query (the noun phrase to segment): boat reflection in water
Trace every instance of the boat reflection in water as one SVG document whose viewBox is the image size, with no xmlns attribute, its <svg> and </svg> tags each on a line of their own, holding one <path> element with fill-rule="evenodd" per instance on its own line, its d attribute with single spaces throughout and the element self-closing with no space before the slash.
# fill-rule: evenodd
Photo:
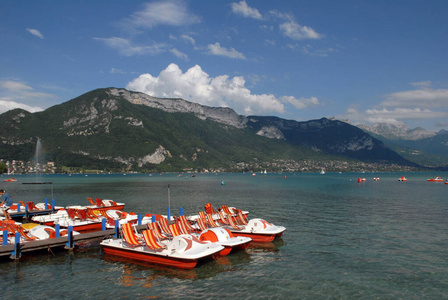
<svg viewBox="0 0 448 300">
<path fill-rule="evenodd" d="M 285 245 L 285 243 L 282 238 L 275 238 L 274 241 L 266 243 L 262 243 L 262 242 L 259 243 L 255 242 L 251 242 L 248 248 L 248 250 L 254 249 L 262 251 L 275 252 L 277 252 L 281 249 L 279 248 Z"/>
<path fill-rule="evenodd" d="M 193 269 L 181 269 L 155 264 L 148 263 L 143 261 L 138 261 L 116 256 L 104 254 L 103 260 L 107 262 L 119 265 L 123 268 L 123 273 L 120 278 L 121 283 L 127 286 L 131 286 L 135 284 L 141 285 L 143 280 L 144 282 L 143 287 L 151 287 L 157 283 L 157 280 L 164 278 L 173 278 L 187 280 L 213 277 L 223 272 L 236 271 L 245 265 L 249 264 L 251 260 L 250 255 L 244 251 L 239 251 L 231 255 L 220 257 L 215 260 L 211 260 L 198 263 L 197 267 Z M 142 278 L 142 272 L 146 273 Z"/>
</svg>

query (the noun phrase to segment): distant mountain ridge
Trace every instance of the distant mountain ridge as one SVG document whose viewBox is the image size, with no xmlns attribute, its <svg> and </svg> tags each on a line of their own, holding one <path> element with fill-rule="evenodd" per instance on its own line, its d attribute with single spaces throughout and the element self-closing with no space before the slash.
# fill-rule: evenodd
<svg viewBox="0 0 448 300">
<path fill-rule="evenodd" d="M 299 169 L 302 162 L 329 162 L 333 161 L 352 162 L 355 167 L 359 162 L 387 164 L 397 166 L 417 166 L 386 147 L 382 142 L 356 127 L 341 121 L 323 119 L 300 122 L 273 117 L 241 116 L 230 108 L 213 108 L 189 102 L 182 99 L 165 99 L 117 88 L 107 88 L 94 90 L 71 100 L 37 113 L 31 113 L 18 109 L 2 114 L 0 120 L 0 140 L 4 146 L 0 149 L 0 158 L 29 160 L 33 155 L 37 137 L 43 142 L 46 159 L 55 161 L 59 165 L 87 168 L 108 169 L 172 171 L 217 169 L 232 170 L 270 166 L 279 169 Z M 318 168 L 314 165 L 306 169 Z"/>
<path fill-rule="evenodd" d="M 405 125 L 399 125 L 380 123 L 379 124 L 369 125 L 358 125 L 358 127 L 384 142 L 389 147 L 407 159 L 421 165 L 429 167 L 448 166 L 448 132 L 444 130 L 440 130 L 439 132 L 431 131 L 419 127 L 412 129 Z"/>
<path fill-rule="evenodd" d="M 378 124 L 370 125 L 361 124 L 357 126 L 370 133 L 390 139 L 416 140 L 434 137 L 437 133 L 433 131 L 430 131 L 420 127 L 415 128 L 411 129 L 406 125 L 398 125 L 387 123 L 376 123 Z"/>
</svg>

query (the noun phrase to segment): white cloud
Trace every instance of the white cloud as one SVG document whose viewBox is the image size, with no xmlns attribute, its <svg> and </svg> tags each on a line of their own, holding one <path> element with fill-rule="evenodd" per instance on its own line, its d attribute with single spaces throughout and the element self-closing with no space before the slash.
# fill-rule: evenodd
<svg viewBox="0 0 448 300">
<path fill-rule="evenodd" d="M 320 105 L 318 98 L 314 97 L 308 98 L 303 98 L 296 99 L 295 97 L 291 96 L 286 96 L 282 97 L 282 99 L 284 102 L 289 103 L 293 105 L 298 109 L 304 109 L 308 107 L 316 106 Z"/>
<path fill-rule="evenodd" d="M 443 112 L 436 111 L 432 111 L 428 109 L 414 108 L 395 108 L 391 110 L 385 108 L 382 109 L 370 109 L 366 110 L 366 114 L 369 119 L 383 119 L 381 118 L 390 119 L 402 120 L 417 119 L 422 119 L 439 118 L 447 116 L 447 113 Z"/>
<path fill-rule="evenodd" d="M 0 98 L 0 114 L 1 114 L 13 109 L 20 108 L 26 110 L 30 112 L 35 112 L 42 111 L 43 109 L 39 107 L 26 105 L 27 104 L 20 103 L 13 101 Z"/>
<path fill-rule="evenodd" d="M 399 108 L 389 109 L 385 108 L 379 109 L 369 109 L 365 111 L 360 111 L 355 108 L 349 108 L 344 116 L 339 117 L 343 119 L 348 119 L 357 123 L 389 123 L 397 125 L 405 124 L 405 121 L 428 120 L 440 118 L 444 118 L 448 117 L 448 113 L 441 111 L 433 111 L 428 109 L 414 108 Z"/>
<path fill-rule="evenodd" d="M 0 87 L 3 89 L 5 89 L 11 92 L 22 92 L 34 90 L 29 86 L 21 82 L 9 80 L 6 81 L 1 81 L 0 83 Z"/>
<path fill-rule="evenodd" d="M 302 26 L 297 23 L 294 21 L 289 21 L 280 25 L 279 27 L 285 36 L 289 37 L 294 40 L 313 39 L 320 39 L 322 36 L 311 28 L 307 26 Z"/>
<path fill-rule="evenodd" d="M 188 56 L 184 53 L 174 48 L 169 50 L 171 51 L 170 52 L 176 56 L 177 57 L 183 59 L 183 60 L 188 61 Z"/>
<path fill-rule="evenodd" d="M 228 49 L 223 47 L 221 47 L 220 43 L 216 42 L 218 43 L 208 45 L 209 53 L 209 54 L 216 55 L 224 56 L 237 59 L 246 59 L 245 55 L 232 48 Z"/>
<path fill-rule="evenodd" d="M 155 43 L 151 46 L 141 46 L 133 45 L 129 40 L 122 38 L 117 37 L 105 38 L 98 38 L 96 37 L 92 39 L 104 42 L 106 45 L 119 51 L 119 53 L 125 56 L 144 55 L 149 54 L 153 55 L 161 53 L 166 52 L 166 44 L 159 44 Z"/>
<path fill-rule="evenodd" d="M 27 100 L 33 100 L 45 98 L 54 98 L 55 96 L 51 94 L 39 92 L 34 91 L 34 89 L 24 83 L 16 81 L 7 80 L 5 81 L 0 81 L 0 90 L 3 90 L 7 94 L 14 99 Z"/>
<path fill-rule="evenodd" d="M 340 117 L 360 123 L 390 123 L 398 125 L 409 122 L 421 124 L 424 122 L 432 122 L 440 125 L 448 116 L 448 90 L 444 89 L 433 89 L 429 87 L 433 84 L 429 81 L 423 81 L 410 84 L 421 89 L 392 93 L 385 96 L 385 100 L 377 107 L 361 111 L 355 108 L 348 109 L 345 115 Z"/>
<path fill-rule="evenodd" d="M 26 30 L 33 35 L 39 37 L 40 39 L 44 39 L 44 37 L 37 29 L 33 29 L 27 28 Z"/>
<path fill-rule="evenodd" d="M 199 17 L 189 12 L 185 1 L 177 0 L 179 1 L 174 0 L 170 1 L 158 1 L 145 4 L 143 10 L 136 12 L 129 18 L 129 22 L 135 27 L 142 28 L 152 28 L 159 25 L 163 25 L 180 26 L 198 23 L 201 19 Z"/>
<path fill-rule="evenodd" d="M 182 39 L 187 42 L 193 44 L 191 45 L 195 45 L 195 41 L 191 36 L 184 34 L 182 36 L 181 34 L 181 39 Z"/>
<path fill-rule="evenodd" d="M 434 89 L 424 88 L 424 89 L 404 91 L 402 92 L 392 93 L 386 96 L 386 100 L 381 103 L 382 106 L 391 107 L 419 107 L 440 108 L 444 108 L 448 109 L 448 89 Z"/>
<path fill-rule="evenodd" d="M 167 97 L 182 98 L 186 100 L 208 106 L 227 107 L 231 107 L 241 114 L 278 113 L 284 113 L 284 105 L 273 94 L 264 94 L 260 95 L 252 94 L 250 90 L 245 86 L 246 83 L 244 78 L 240 76 L 231 78 L 227 75 L 222 75 L 212 78 L 197 65 L 189 69 L 184 73 L 176 64 L 172 63 L 156 77 L 149 74 L 142 74 L 127 85 L 128 89 L 145 93 L 157 97 Z"/>
<path fill-rule="evenodd" d="M 31 112 L 42 111 L 43 108 L 33 105 L 27 103 L 39 102 L 40 104 L 42 100 L 54 99 L 56 97 L 54 95 L 35 91 L 33 88 L 22 82 L 10 80 L 0 81 L 0 113 L 3 113 L 9 110 L 16 108 L 21 108 Z"/>
<path fill-rule="evenodd" d="M 430 81 L 423 81 L 421 82 L 414 82 L 410 84 L 414 86 L 416 87 L 423 88 L 429 88 L 432 84 L 432 82 Z"/>
<path fill-rule="evenodd" d="M 241 1 L 238 3 L 232 3 L 231 6 L 232 8 L 232 12 L 238 15 L 242 15 L 243 17 L 247 17 L 255 19 L 261 20 L 264 18 L 263 17 L 256 8 L 253 8 L 249 7 L 245 1 Z"/>
<path fill-rule="evenodd" d="M 277 10 L 272 10 L 268 13 L 273 16 L 280 19 L 287 21 L 292 21 L 294 20 L 294 16 L 291 14 L 287 13 L 283 13 Z"/>
<path fill-rule="evenodd" d="M 120 69 L 112 68 L 110 70 L 111 75 L 112 74 L 127 74 L 127 72 Z"/>
</svg>

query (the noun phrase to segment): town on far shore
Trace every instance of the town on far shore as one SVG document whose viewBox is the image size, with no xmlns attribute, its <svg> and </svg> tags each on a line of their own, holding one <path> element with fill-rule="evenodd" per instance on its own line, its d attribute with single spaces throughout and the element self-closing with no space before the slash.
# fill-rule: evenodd
<svg viewBox="0 0 448 300">
<path fill-rule="evenodd" d="M 323 172 L 366 172 L 370 173 L 381 172 L 405 172 L 422 171 L 422 169 L 410 166 L 394 164 L 370 163 L 355 161 L 350 162 L 329 160 L 330 161 L 306 160 L 299 161 L 291 160 L 283 160 L 279 159 L 272 162 L 259 162 L 256 158 L 251 162 L 241 162 L 235 163 L 228 167 L 204 168 L 184 168 L 180 170 L 143 169 L 135 170 L 131 168 L 116 169 L 104 169 L 102 170 L 77 167 L 58 166 L 55 162 L 44 162 L 40 163 L 33 160 L 28 161 L 0 159 L 0 174 L 6 174 L 10 175 L 17 174 L 36 174 L 34 173 L 49 174 L 82 173 L 95 173 L 99 174 L 110 173 L 151 173 L 174 172 L 197 173 L 212 173 L 261 172 L 265 171 L 270 172 L 304 173 Z"/>
</svg>

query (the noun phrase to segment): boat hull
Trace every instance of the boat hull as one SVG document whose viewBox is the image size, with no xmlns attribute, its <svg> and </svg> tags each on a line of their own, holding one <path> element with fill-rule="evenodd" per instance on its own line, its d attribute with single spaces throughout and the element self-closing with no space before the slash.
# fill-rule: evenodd
<svg viewBox="0 0 448 300">
<path fill-rule="evenodd" d="M 103 247 L 105 254 L 109 255 L 122 257 L 135 260 L 161 265 L 179 268 L 184 269 L 192 269 L 196 267 L 198 259 L 181 259 L 158 255 L 154 253 L 146 252 L 135 251 L 132 249 L 111 247 L 103 244 Z"/>
<path fill-rule="evenodd" d="M 262 219 L 256 218 L 258 219 L 250 219 L 247 225 L 242 225 L 241 229 L 229 228 L 229 229 L 234 236 L 247 237 L 252 238 L 253 242 L 260 243 L 266 243 L 271 242 L 277 237 L 281 237 L 286 228 L 282 226 L 277 226 L 270 223 Z"/>
<path fill-rule="evenodd" d="M 96 222 L 98 223 L 83 224 L 63 225 L 61 223 L 60 227 L 63 228 L 68 229 L 68 226 L 72 226 L 73 230 L 76 231 L 83 233 L 98 231 L 102 230 L 102 223 L 100 222 Z"/>
<path fill-rule="evenodd" d="M 247 233 L 235 231 L 231 231 L 234 236 L 245 237 L 251 238 L 253 242 L 258 243 L 266 243 L 271 242 L 274 240 L 277 235 L 275 234 L 263 234 Z"/>
<path fill-rule="evenodd" d="M 220 256 L 227 256 L 230 252 L 238 250 L 243 250 L 247 248 L 252 240 L 252 239 L 245 237 L 241 237 L 239 238 L 232 234 L 230 230 L 222 227 L 215 228 L 210 228 L 206 230 L 201 233 L 199 239 L 202 241 L 207 241 L 217 243 L 225 248 L 220 252 Z"/>
</svg>

